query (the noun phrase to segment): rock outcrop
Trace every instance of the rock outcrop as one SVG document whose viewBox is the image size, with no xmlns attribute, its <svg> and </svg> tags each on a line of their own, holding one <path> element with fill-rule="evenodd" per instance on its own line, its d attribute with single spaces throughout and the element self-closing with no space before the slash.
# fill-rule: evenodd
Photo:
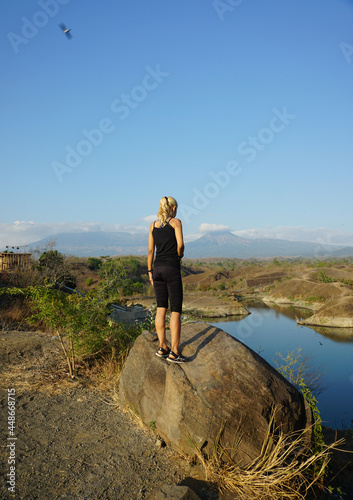
<svg viewBox="0 0 353 500">
<path fill-rule="evenodd" d="M 346 328 L 344 329 L 350 328 L 353 333 L 353 318 L 349 317 L 337 316 L 338 317 L 330 316 L 326 316 L 322 314 L 314 314 L 308 318 L 297 322 L 299 324 L 309 326 L 334 327 L 332 328 Z"/>
<path fill-rule="evenodd" d="M 335 298 L 324 304 L 314 315 L 298 322 L 303 325 L 327 327 L 346 328 L 353 328 L 353 297 L 349 296 L 350 297 L 343 297 Z"/>
<path fill-rule="evenodd" d="M 332 281 L 326 282 L 320 281 L 315 272 L 305 273 L 303 278 L 293 278 L 285 281 L 279 284 L 264 297 L 261 299 L 266 303 L 273 303 L 279 305 L 291 304 L 295 307 L 308 309 L 313 311 L 313 316 L 297 322 L 300 324 L 310 326 L 330 327 L 339 328 L 353 328 L 353 306 L 352 287 L 350 283 L 350 271 L 345 270 L 343 271 L 331 269 L 325 269 L 330 276 L 326 276 L 325 270 L 320 270 L 327 279 Z M 334 278 L 338 280 L 333 282 Z"/>
<path fill-rule="evenodd" d="M 250 314 L 248 310 L 243 306 L 239 305 L 226 305 L 204 306 L 198 306 L 194 308 L 188 308 L 187 305 L 183 308 L 183 314 L 187 317 L 188 315 L 193 316 L 199 318 L 219 318 L 235 316 L 246 316 Z"/>
<path fill-rule="evenodd" d="M 145 330 L 137 339 L 129 354 L 119 382 L 119 405 L 124 409 L 129 407 L 136 411 L 146 426 L 153 426 L 161 437 L 174 449 L 188 454 L 192 453 L 194 445 L 212 455 L 223 424 L 224 430 L 221 438 L 222 446 L 231 449 L 235 439 L 240 439 L 236 460 L 244 465 L 259 455 L 268 427 L 273 408 L 277 408 L 274 425 L 281 426 L 284 432 L 306 428 L 312 423 L 311 413 L 299 392 L 262 358 L 239 341 L 220 329 L 204 323 L 192 323 L 182 327 L 181 351 L 189 358 L 188 364 L 176 365 L 154 355 L 159 345 L 156 335 Z"/>
</svg>

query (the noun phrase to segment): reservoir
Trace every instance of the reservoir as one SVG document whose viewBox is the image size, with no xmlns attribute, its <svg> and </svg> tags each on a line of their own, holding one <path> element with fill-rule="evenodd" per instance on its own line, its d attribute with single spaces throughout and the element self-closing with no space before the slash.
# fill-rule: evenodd
<svg viewBox="0 0 353 500">
<path fill-rule="evenodd" d="M 244 304 L 251 314 L 243 319 L 227 321 L 212 321 L 211 324 L 225 331 L 239 340 L 259 354 L 270 364 L 276 368 L 283 363 L 278 353 L 285 357 L 292 352 L 296 355 L 299 351 L 301 356 L 307 358 L 308 372 L 319 375 L 319 390 L 315 396 L 318 402 L 318 407 L 323 421 L 323 425 L 337 429 L 353 428 L 353 329 L 329 328 L 323 330 L 319 328 L 315 330 L 311 328 L 297 325 L 296 318 L 305 318 L 313 313 L 291 307 L 267 307 L 263 302 L 249 305 Z"/>
</svg>

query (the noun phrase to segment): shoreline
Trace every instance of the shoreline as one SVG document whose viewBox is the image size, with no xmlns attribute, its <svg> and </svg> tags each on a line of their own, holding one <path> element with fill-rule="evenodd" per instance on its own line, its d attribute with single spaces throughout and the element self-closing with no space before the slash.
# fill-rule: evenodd
<svg viewBox="0 0 353 500">
<path fill-rule="evenodd" d="M 346 316 L 318 314 L 317 313 L 325 304 L 317 302 L 310 303 L 300 300 L 293 300 L 286 297 L 276 298 L 267 296 L 262 293 L 256 293 L 249 295 L 245 295 L 235 299 L 232 296 L 219 298 L 211 293 L 203 292 L 184 293 L 183 316 L 192 319 L 240 318 L 240 319 L 251 314 L 247 309 L 246 304 L 252 301 L 261 302 L 268 307 L 275 306 L 292 307 L 298 309 L 302 309 L 314 312 L 311 316 L 305 319 L 301 319 L 297 318 L 297 324 L 302 326 L 326 328 L 345 329 L 350 329 L 353 336 L 353 317 Z M 142 296 L 128 299 L 127 305 L 132 305 L 137 303 L 148 309 L 156 305 L 154 296 Z"/>
<path fill-rule="evenodd" d="M 182 316 L 189 316 L 193 319 L 198 319 L 234 317 L 244 317 L 250 314 L 250 313 L 242 303 L 230 297 L 225 299 L 220 299 L 212 294 L 208 294 L 204 292 L 184 293 L 183 309 Z M 127 302 L 128 306 L 139 304 L 148 309 L 156 305 L 154 296 L 144 296 L 140 297 L 130 297 Z"/>
<path fill-rule="evenodd" d="M 311 316 L 305 319 L 297 319 L 297 324 L 303 326 L 327 328 L 348 329 L 352 330 L 351 334 L 353 335 L 353 317 L 345 316 L 337 316 L 321 314 L 315 312 L 324 307 L 325 304 L 319 303 L 308 304 L 302 301 L 291 300 L 287 298 L 273 299 L 263 298 L 262 301 L 266 304 L 273 304 L 279 306 L 291 306 L 295 308 L 308 310 L 314 312 Z"/>
</svg>

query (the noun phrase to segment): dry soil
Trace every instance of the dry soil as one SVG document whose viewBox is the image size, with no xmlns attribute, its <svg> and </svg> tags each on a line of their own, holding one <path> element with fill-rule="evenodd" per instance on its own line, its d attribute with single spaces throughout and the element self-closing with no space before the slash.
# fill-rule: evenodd
<svg viewBox="0 0 353 500">
<path fill-rule="evenodd" d="M 78 499 L 133 500 L 146 498 L 159 484 L 185 484 L 191 486 L 202 498 L 210 500 L 221 498 L 203 478 L 201 470 L 173 454 L 166 447 L 156 448 L 156 438 L 150 430 L 143 429 L 132 419 L 131 415 L 121 412 L 116 405 L 114 387 L 105 383 L 92 385 L 83 381 L 71 381 L 67 375 L 58 344 L 55 338 L 40 333 L 11 331 L 0 333 L 1 399 L 0 405 L 2 443 L 15 443 L 11 451 L 6 445 L 1 448 L 1 474 L 0 499 L 14 498 L 8 490 L 11 457 L 15 454 L 15 499 L 32 500 L 70 500 Z M 10 436 L 7 426 L 8 410 L 8 389 L 15 391 L 15 421 L 14 436 Z"/>
</svg>

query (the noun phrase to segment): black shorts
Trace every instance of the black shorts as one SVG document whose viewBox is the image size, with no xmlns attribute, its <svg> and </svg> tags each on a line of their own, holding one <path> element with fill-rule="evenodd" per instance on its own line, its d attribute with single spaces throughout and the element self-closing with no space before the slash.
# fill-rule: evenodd
<svg viewBox="0 0 353 500">
<path fill-rule="evenodd" d="M 168 308 L 168 300 L 169 298 L 171 312 L 182 312 L 183 290 L 180 269 L 169 266 L 158 266 L 153 269 L 153 280 L 156 299 L 158 307 Z"/>
</svg>

